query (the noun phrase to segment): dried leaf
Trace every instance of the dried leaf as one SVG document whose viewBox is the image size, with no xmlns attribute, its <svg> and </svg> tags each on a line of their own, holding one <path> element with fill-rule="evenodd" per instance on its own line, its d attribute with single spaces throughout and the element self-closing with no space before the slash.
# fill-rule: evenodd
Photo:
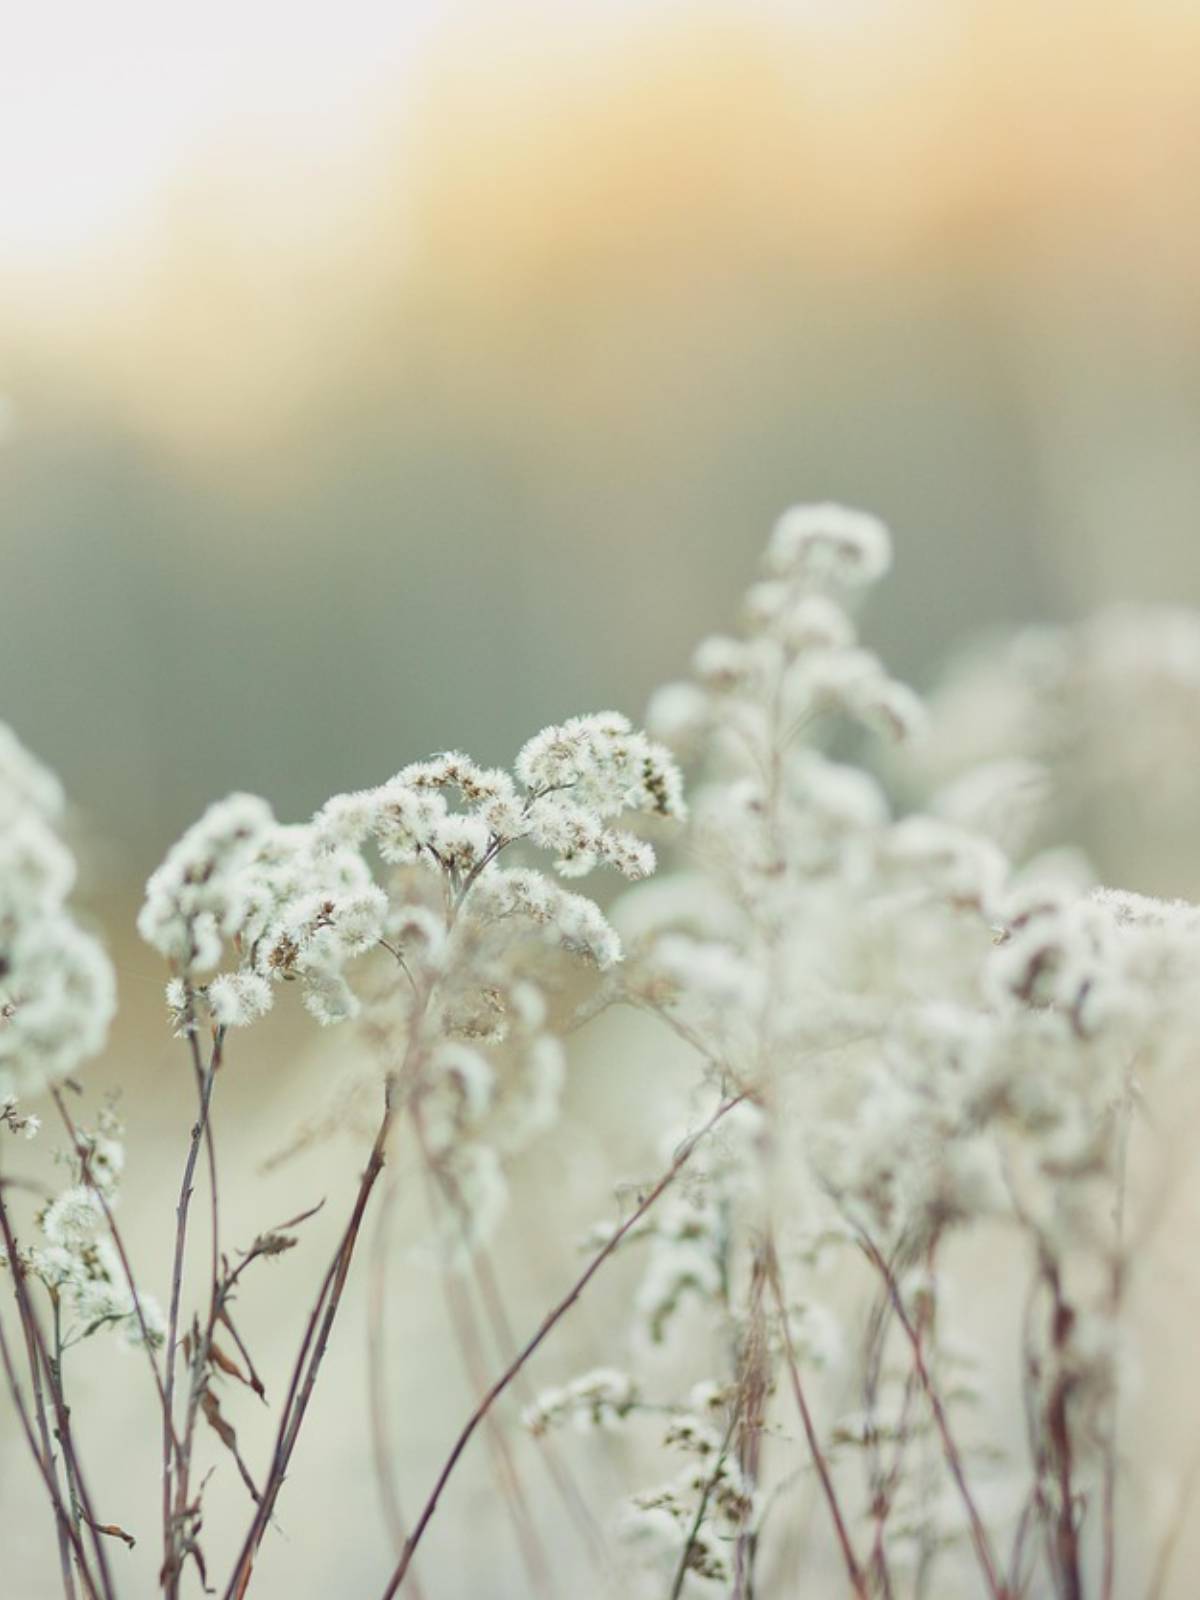
<svg viewBox="0 0 1200 1600">
<path fill-rule="evenodd" d="M 120 1539 L 132 1550 L 137 1542 L 133 1536 L 116 1524 L 103 1524 L 89 1521 L 89 1525 L 96 1533 Z"/>
<path fill-rule="evenodd" d="M 207 1421 L 233 1456 L 243 1480 L 255 1503 L 259 1503 L 260 1495 L 238 1449 L 236 1431 L 223 1415 L 216 1395 L 206 1388 L 201 1398 L 201 1406 Z"/>
<path fill-rule="evenodd" d="M 266 1403 L 266 1393 L 265 1388 L 255 1368 L 253 1361 L 245 1344 L 230 1316 L 227 1308 L 222 1307 L 218 1314 L 218 1318 L 228 1330 L 234 1341 L 247 1369 L 249 1385 L 260 1400 Z"/>
<path fill-rule="evenodd" d="M 210 1339 L 208 1345 L 208 1358 L 211 1364 L 215 1365 L 220 1371 L 249 1387 L 253 1387 L 250 1380 L 243 1372 L 236 1362 L 216 1343 L 215 1339 Z"/>
</svg>

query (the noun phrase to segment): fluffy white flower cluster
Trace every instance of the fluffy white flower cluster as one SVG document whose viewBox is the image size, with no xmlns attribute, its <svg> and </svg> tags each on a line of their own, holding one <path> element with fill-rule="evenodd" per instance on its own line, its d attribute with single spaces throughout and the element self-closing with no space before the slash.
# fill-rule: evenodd
<svg viewBox="0 0 1200 1600">
<path fill-rule="evenodd" d="M 732 1082 L 771 1094 L 779 1116 L 796 1115 L 820 1184 L 855 1221 L 883 1240 L 939 1231 L 985 1215 L 1013 1215 L 1012 1172 L 1014 1139 L 1027 1166 L 1019 1206 L 1048 1226 L 1069 1226 L 1079 1208 L 1062 1205 L 1062 1173 L 1110 1180 L 1117 1147 L 1112 1116 L 1136 1054 L 1142 1071 L 1178 1052 L 1180 1013 L 1195 1005 L 1200 918 L 1195 908 L 1083 888 L 1051 858 L 1013 866 L 1001 846 L 1026 834 L 1021 818 L 1045 791 L 1045 773 L 1022 760 L 1000 762 L 960 778 L 941 815 L 915 813 L 895 820 L 881 786 L 866 774 L 779 738 L 768 700 L 738 751 L 714 735 L 715 779 L 696 798 L 693 853 L 709 870 L 631 897 L 616 919 L 633 932 L 636 959 L 623 977 L 629 998 L 659 1011 L 724 1065 Z"/>
<path fill-rule="evenodd" d="M 933 1365 L 948 1344 L 934 1328 L 937 1276 L 931 1266 L 947 1233 L 988 1220 L 1029 1238 L 1037 1266 L 1035 1306 L 1048 1305 L 1047 1325 L 1027 1351 L 1032 1425 L 1045 1461 L 1055 1459 L 1061 1384 L 1070 1381 L 1071 1417 L 1090 1421 L 1073 1446 L 1080 1465 L 1105 1432 L 1095 1419 L 1112 1400 L 1117 1342 L 1094 1336 L 1113 1323 L 1113 1286 L 1127 1265 L 1111 1226 L 1130 1108 L 1150 1075 L 1183 1067 L 1200 1018 L 1200 909 L 1092 887 L 1078 857 L 1020 855 L 1050 800 L 1074 708 L 1116 686 L 1101 656 L 1112 649 L 1120 672 L 1171 684 L 1171 716 L 1200 716 L 1200 623 L 1176 621 L 1147 659 L 1119 643 L 1129 619 L 1108 618 L 1082 634 L 1086 671 L 1058 641 L 1038 654 L 1040 686 L 1058 685 L 1040 737 L 1003 737 L 1038 725 L 1032 691 L 1023 716 L 988 720 L 984 695 L 980 757 L 909 815 L 898 815 L 877 779 L 800 742 L 827 708 L 895 734 L 921 725 L 921 707 L 858 643 L 843 599 L 887 570 L 891 546 L 875 519 L 823 506 L 789 511 L 771 536 L 764 579 L 748 593 L 746 637 L 709 639 L 696 654 L 697 684 L 673 686 L 654 699 L 649 720 L 660 736 L 705 761 L 709 779 L 694 798 L 689 872 L 631 892 L 613 914 L 630 947 L 619 993 L 696 1048 L 712 1087 L 749 1096 L 759 1127 L 731 1160 L 732 1137 L 703 1154 L 636 1232 L 652 1249 L 635 1308 L 646 1345 L 667 1339 L 683 1305 L 693 1306 L 730 1347 L 744 1350 L 753 1318 L 747 1283 L 766 1228 L 788 1266 L 790 1353 L 807 1370 L 839 1342 L 827 1292 L 804 1262 L 797 1231 L 848 1235 L 899 1273 L 898 1293 Z M 895 1415 L 912 1461 L 874 1484 L 877 1507 L 916 1507 L 919 1440 L 937 1442 L 933 1415 L 903 1363 Z M 912 1511 L 881 1532 L 883 1559 L 902 1542 Z M 869 1449 L 878 1447 L 882 1402 L 876 1393 L 866 1421 Z M 674 1525 L 688 1525 L 686 1494 L 667 1506 Z M 1089 1329 L 1087 1359 L 1075 1352 L 1074 1328 Z"/>
<path fill-rule="evenodd" d="M 518 946 L 482 939 L 464 918 L 445 949 L 449 964 L 432 974 L 413 952 L 407 966 L 418 988 L 428 984 L 429 999 L 422 1014 L 416 1016 L 415 989 L 403 980 L 389 997 L 376 998 L 370 1009 L 370 1030 L 383 1058 L 407 1063 L 396 1088 L 416 1125 L 421 1150 L 437 1177 L 445 1201 L 439 1231 L 443 1259 L 459 1264 L 490 1236 L 508 1201 L 505 1165 L 558 1120 L 564 1077 L 562 1044 L 549 1026 L 543 988 L 519 971 Z"/>
<path fill-rule="evenodd" d="M 246 1026 L 270 1010 L 278 982 L 299 981 L 307 1009 L 324 1024 L 355 1014 L 356 1003 L 343 974 L 348 961 L 374 946 L 382 934 L 387 901 L 358 850 L 332 845 L 316 826 L 279 824 L 265 800 L 237 793 L 213 805 L 182 838 L 150 880 L 138 924 L 140 935 L 167 957 L 176 971 L 167 998 L 181 1031 L 194 1025 L 196 1001 L 203 1003 L 217 1027 Z M 236 969 L 202 982 L 223 960 L 230 945 L 240 960 Z"/>
<path fill-rule="evenodd" d="M 534 1403 L 522 1412 L 522 1423 L 536 1436 L 569 1421 L 581 1431 L 612 1428 L 627 1417 L 639 1402 L 639 1390 L 627 1373 L 611 1368 L 600 1368 L 581 1375 L 565 1385 L 542 1391 Z"/>
<path fill-rule="evenodd" d="M 621 1532 L 655 1567 L 680 1566 L 697 1578 L 727 1582 L 732 1572 L 730 1557 L 733 1543 L 757 1510 L 753 1490 L 739 1466 L 728 1423 L 734 1392 L 710 1380 L 693 1385 L 683 1404 L 665 1406 L 646 1402 L 636 1381 L 620 1368 L 594 1368 L 563 1385 L 544 1390 L 522 1413 L 522 1423 L 535 1437 L 568 1425 L 582 1433 L 611 1432 L 640 1417 L 658 1424 L 662 1446 L 687 1459 L 684 1468 L 664 1483 L 630 1497 L 622 1517 Z"/>
<path fill-rule="evenodd" d="M 384 860 L 397 865 L 425 861 L 445 872 L 457 892 L 473 881 L 506 848 L 522 839 L 557 856 L 556 869 L 565 876 L 581 876 L 599 864 L 609 864 L 635 880 L 654 870 L 654 852 L 644 840 L 611 824 L 627 811 L 679 819 L 684 813 L 680 773 L 668 751 L 632 729 L 625 717 L 611 712 L 576 718 L 535 735 L 516 756 L 515 778 L 500 769 L 481 769 L 469 757 L 452 752 L 406 767 L 379 789 L 336 797 L 317 815 L 316 824 L 330 840 L 356 845 L 373 835 Z"/>
<path fill-rule="evenodd" d="M 797 578 L 820 585 L 853 588 L 874 583 L 885 575 L 893 562 L 890 532 L 877 517 L 860 511 L 829 503 L 793 506 L 780 517 L 771 535 L 766 552 L 767 569 L 783 578 Z"/>
<path fill-rule="evenodd" d="M 516 778 L 453 751 L 409 766 L 376 789 L 333 796 L 307 826 L 280 825 L 263 799 L 237 794 L 215 805 L 181 839 L 149 882 L 138 930 L 176 969 L 168 999 L 182 1029 L 192 1026 L 198 1001 L 218 1027 L 245 1025 L 269 1010 L 278 981 L 298 980 L 307 1007 L 323 1023 L 355 1015 L 359 1004 L 344 975 L 349 962 L 384 943 L 406 950 L 409 938 L 435 964 L 447 958 L 446 941 L 467 901 L 474 921 L 536 927 L 551 942 L 607 968 L 620 956 L 616 937 L 595 905 L 531 869 L 504 869 L 497 864 L 500 853 L 522 842 L 555 853 L 557 871 L 572 878 L 604 863 L 635 879 L 654 870 L 651 844 L 613 823 L 626 812 L 678 819 L 684 814 L 680 773 L 672 757 L 615 713 L 601 713 L 548 728 L 527 743 L 516 759 Z M 364 851 L 372 844 L 385 867 L 424 870 L 423 884 L 398 871 L 392 893 L 379 886 Z M 239 961 L 235 969 L 204 981 L 231 948 Z"/>
<path fill-rule="evenodd" d="M 648 1239 L 647 1263 L 634 1296 L 632 1334 L 636 1343 L 663 1344 L 675 1319 L 690 1302 L 728 1312 L 731 1292 L 731 1219 L 738 1214 L 746 1221 L 761 1198 L 761 1158 L 757 1146 L 764 1130 L 761 1112 L 747 1101 L 725 1117 L 721 1130 L 695 1155 L 686 1180 L 670 1192 L 648 1218 L 640 1236 Z M 678 1136 L 664 1142 L 664 1148 L 678 1147 Z"/>
<path fill-rule="evenodd" d="M 139 1291 L 136 1300 L 119 1253 L 112 1239 L 105 1207 L 112 1209 L 118 1202 L 118 1182 L 124 1166 L 123 1128 L 115 1113 L 108 1107 L 100 1113 L 96 1130 L 78 1130 L 72 1182 L 38 1213 L 39 1242 L 28 1249 L 24 1268 L 44 1284 L 59 1312 L 63 1350 L 104 1329 L 116 1330 L 128 1344 L 160 1344 L 165 1337 L 166 1321 L 156 1299 Z"/>
<path fill-rule="evenodd" d="M 726 1417 L 734 1395 L 708 1382 L 695 1386 L 688 1407 L 673 1410 L 661 1441 L 665 1448 L 684 1455 L 687 1464 L 668 1481 L 633 1496 L 625 1509 L 623 1531 L 627 1540 L 642 1548 L 647 1559 L 658 1567 L 676 1569 L 681 1562 L 685 1573 L 713 1584 L 729 1584 L 736 1570 L 734 1553 L 738 1538 L 751 1525 L 759 1508 L 754 1489 L 728 1439 Z"/>
<path fill-rule="evenodd" d="M 8 727 L 0 723 L 0 1100 L 32 1093 L 65 1076 L 103 1047 L 115 1006 L 114 970 L 97 941 L 77 924 L 66 905 L 75 877 L 75 862 L 55 831 L 65 805 L 58 781 L 25 750 Z"/>
<path fill-rule="evenodd" d="M 696 682 L 669 684 L 652 698 L 647 720 L 652 730 L 680 752 L 692 752 L 708 732 L 732 746 L 732 760 L 744 759 L 746 750 L 765 752 L 793 744 L 800 732 L 817 718 L 833 712 L 902 739 L 922 727 L 923 711 L 914 693 L 889 675 L 878 657 L 858 645 L 856 628 L 845 603 L 851 591 L 870 585 L 886 573 L 891 561 L 891 538 L 878 520 L 837 506 L 799 506 L 784 514 L 771 537 L 765 561 L 766 577 L 751 586 L 745 598 L 745 637 L 714 636 L 701 643 L 692 659 Z"/>
<path fill-rule="evenodd" d="M 501 864 L 505 852 L 549 851 L 559 875 L 571 878 L 602 864 L 638 879 L 654 870 L 654 849 L 619 822 L 629 814 L 676 821 L 684 816 L 681 775 L 671 754 L 611 711 L 546 728 L 519 751 L 513 776 L 454 751 L 412 764 L 375 789 L 335 795 L 303 826 L 280 825 L 264 800 L 238 794 L 212 807 L 172 850 L 149 884 L 138 928 L 175 968 L 167 996 L 179 1032 L 193 1031 L 202 1014 L 219 1030 L 252 1022 L 270 1010 L 280 981 L 296 981 L 308 1009 L 323 1023 L 362 1013 L 396 1108 L 407 1111 L 443 1197 L 442 1236 L 451 1259 L 485 1239 L 506 1200 L 505 1161 L 557 1119 L 563 1072 L 562 1048 L 547 1020 L 546 989 L 558 961 L 582 958 L 603 972 L 620 960 L 620 940 L 596 904 L 533 866 Z M 350 987 L 348 968 L 373 952 Z"/>
</svg>

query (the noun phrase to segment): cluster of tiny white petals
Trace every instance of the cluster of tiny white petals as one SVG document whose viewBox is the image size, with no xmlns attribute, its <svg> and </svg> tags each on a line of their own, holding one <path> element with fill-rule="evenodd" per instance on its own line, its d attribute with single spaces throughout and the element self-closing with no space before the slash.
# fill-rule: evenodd
<svg viewBox="0 0 1200 1600">
<path fill-rule="evenodd" d="M 64 803 L 59 781 L 24 749 L 10 729 L 0 723 L 0 1100 L 30 1094 L 64 1077 L 103 1047 L 115 1007 L 115 980 L 112 967 L 98 942 L 75 921 L 66 903 L 75 879 L 75 862 L 55 831 Z"/>
<path fill-rule="evenodd" d="M 728 1286 L 725 1258 L 730 1211 L 757 1197 L 760 1172 L 756 1146 L 762 1131 L 761 1113 L 747 1102 L 728 1115 L 720 1135 L 695 1155 L 687 1183 L 668 1194 L 648 1219 L 642 1236 L 648 1240 L 647 1261 L 634 1297 L 634 1341 L 650 1345 L 662 1345 L 685 1310 L 723 1305 Z M 675 1134 L 663 1143 L 665 1148 L 678 1148 L 679 1138 Z"/>
<path fill-rule="evenodd" d="M 473 894 L 473 914 L 485 924 L 515 921 L 536 927 L 549 942 L 573 954 L 583 956 L 601 970 L 609 969 L 622 958 L 619 938 L 597 905 L 587 897 L 566 891 L 543 874 L 530 869 L 495 869 L 481 879 Z"/>
<path fill-rule="evenodd" d="M 624 1420 L 637 1405 L 640 1398 L 637 1387 L 628 1374 L 613 1368 L 600 1368 L 581 1375 L 563 1386 L 542 1391 L 533 1403 L 522 1412 L 522 1423 L 536 1436 L 569 1421 L 582 1432 L 596 1429 L 611 1430 Z"/>
<path fill-rule="evenodd" d="M 649 729 L 682 754 L 693 754 L 707 732 L 732 743 L 735 753 L 793 742 L 795 733 L 818 717 L 841 715 L 895 740 L 909 740 L 924 729 L 924 708 L 915 693 L 889 675 L 877 656 L 858 646 L 856 627 L 843 602 L 850 591 L 870 586 L 886 574 L 891 560 L 890 536 L 875 517 L 833 506 L 799 506 L 786 513 L 777 526 L 765 556 L 766 577 L 750 586 L 744 602 L 745 637 L 713 636 L 699 644 L 692 661 L 696 682 L 667 685 L 652 698 L 647 717 Z"/>
<path fill-rule="evenodd" d="M 674 1478 L 632 1497 L 625 1510 L 624 1531 L 626 1538 L 641 1545 L 652 1564 L 669 1574 L 681 1564 L 691 1577 L 712 1584 L 728 1584 L 733 1575 L 733 1549 L 739 1534 L 751 1524 L 758 1508 L 752 1484 L 748 1482 L 733 1451 L 722 1448 L 722 1406 L 717 1407 L 715 1419 L 681 1410 L 674 1411 L 663 1436 L 663 1446 L 683 1454 L 688 1463 Z"/>
<path fill-rule="evenodd" d="M 573 878 L 604 864 L 637 881 L 654 871 L 652 844 L 618 823 L 626 815 L 677 822 L 685 817 L 681 775 L 673 755 L 609 711 L 547 728 L 521 748 L 512 775 L 454 750 L 407 765 L 378 787 L 332 796 L 306 825 L 279 824 L 264 800 L 238 794 L 214 807 L 176 845 L 149 883 L 138 928 L 173 966 L 166 998 L 176 1034 L 193 1034 L 205 1018 L 218 1033 L 252 1024 L 270 1011 L 281 983 L 294 981 L 309 1012 L 323 1024 L 367 1014 L 367 1035 L 377 1047 L 398 1102 L 411 1112 L 446 1205 L 439 1224 L 447 1255 L 455 1262 L 487 1238 L 505 1205 L 505 1162 L 558 1119 L 564 1074 L 563 1046 L 548 1024 L 542 980 L 563 965 L 549 951 L 608 972 L 622 957 L 619 939 L 597 904 L 533 865 L 501 863 L 503 853 L 551 852 L 559 876 Z"/>
<path fill-rule="evenodd" d="M 315 824 L 326 838 L 356 844 L 373 837 L 384 860 L 397 866 L 424 861 L 438 866 L 461 885 L 486 869 L 499 852 L 522 839 L 557 855 L 559 871 L 576 877 L 604 863 L 635 879 L 654 870 L 654 850 L 642 839 L 611 824 L 625 812 L 679 820 L 684 814 L 681 776 L 672 756 L 615 713 L 601 713 L 544 729 L 522 748 L 515 763 L 516 779 L 500 769 L 482 769 L 464 754 L 453 752 L 405 767 L 377 790 L 336 797 L 319 813 Z M 461 809 L 450 808 L 456 796 Z"/>
<path fill-rule="evenodd" d="M 220 1029 L 249 1025 L 270 1011 L 278 983 L 298 981 L 306 1008 L 323 1024 L 356 1015 L 358 1006 L 343 969 L 382 937 L 388 905 L 359 849 L 315 825 L 279 825 L 265 800 L 236 794 L 211 807 L 174 847 L 149 882 L 138 925 L 143 937 L 170 960 L 175 972 L 166 997 L 178 1031 L 189 1031 L 202 1008 Z M 204 981 L 232 953 L 237 967 Z"/>
<path fill-rule="evenodd" d="M 1099 1550 L 1123 1468 L 1113 1436 L 1134 1322 L 1123 1303 L 1158 1187 L 1145 1176 L 1168 1137 L 1144 1112 L 1153 1086 L 1189 1083 L 1200 1016 L 1200 905 L 1098 886 L 1083 853 L 1048 850 L 1056 823 L 1104 788 L 1193 825 L 1200 781 L 1179 755 L 1200 743 L 1200 619 L 1179 611 L 1115 612 L 1070 628 L 1037 628 L 967 664 L 936 702 L 930 739 L 925 704 L 859 639 L 857 601 L 891 569 L 891 537 L 876 517 L 831 504 L 792 507 L 777 522 L 741 609 L 740 632 L 702 640 L 687 677 L 653 696 L 644 734 L 617 711 L 574 717 L 528 739 L 505 771 L 453 749 L 403 766 L 379 786 L 333 795 L 307 823 L 282 824 L 264 799 L 236 793 L 208 809 L 150 877 L 137 928 L 168 966 L 167 1003 L 177 1035 L 213 1034 L 210 1076 L 235 1031 L 264 1019 L 287 984 L 321 1025 L 361 1018 L 370 1093 L 383 1102 L 385 1132 L 422 1169 L 440 1264 L 467 1267 L 504 1216 L 514 1160 L 562 1115 L 566 1033 L 616 1001 L 636 1009 L 630 1030 L 659 1029 L 666 1070 L 631 1079 L 622 1132 L 658 1145 L 652 1176 L 622 1186 L 621 1221 L 593 1228 L 575 1297 L 616 1247 L 629 1252 L 624 1355 L 542 1391 L 522 1415 L 530 1432 L 622 1433 L 613 1456 L 664 1452 L 654 1486 L 629 1498 L 623 1522 L 652 1568 L 647 1594 L 748 1593 L 762 1584 L 767 1514 L 820 1469 L 815 1506 L 843 1501 L 836 1529 L 854 1590 L 967 1592 L 980 1551 L 987 1588 L 1071 1593 Z M 76 865 L 58 835 L 62 788 L 0 724 L 0 1136 L 35 1137 L 39 1121 L 18 1101 L 100 1048 L 114 1006 L 111 967 L 66 909 Z M 30 1208 L 37 1236 L 9 1267 L 46 1287 L 65 1348 L 106 1328 L 154 1345 L 164 1337 L 159 1307 L 133 1290 L 111 1226 L 125 1162 L 122 1127 L 109 1110 L 77 1136 L 64 1185 Z M 1029 1269 L 1003 1376 L 958 1342 L 953 1291 L 970 1260 L 988 1267 L 1010 1249 Z M 1030 1462 L 993 1483 L 960 1413 L 1011 1392 Z M 686 824 L 686 868 L 651 885 L 661 822 Z M 630 883 L 610 916 L 573 884 L 605 866 Z M 875 773 L 875 732 L 913 748 Z M 700 769 L 689 809 L 679 760 Z M 804 1576 L 828 1583 L 819 1555 Z"/>
<path fill-rule="evenodd" d="M 885 575 L 892 563 L 891 537 L 885 525 L 873 515 L 834 504 L 798 505 L 785 512 L 776 523 L 768 545 L 766 561 L 768 570 L 784 578 L 801 577 L 817 586 L 856 587 L 873 583 Z"/>
<path fill-rule="evenodd" d="M 206 999 L 212 1019 L 220 1028 L 245 1026 L 263 1016 L 270 1010 L 273 1000 L 273 993 L 270 983 L 259 974 L 252 971 L 240 971 L 220 975 L 206 986 Z"/>
<path fill-rule="evenodd" d="M 443 1259 L 456 1266 L 464 1265 L 473 1249 L 486 1243 L 503 1213 L 507 1195 L 506 1164 L 559 1120 L 565 1067 L 562 1043 L 549 1027 L 546 995 L 523 971 L 518 957 L 523 941 L 519 930 L 512 930 L 498 950 L 467 921 L 456 929 L 448 951 L 449 964 L 435 974 L 413 953 L 408 968 L 418 985 L 436 979 L 417 1035 L 403 1008 L 415 992 L 407 981 L 393 990 L 391 1008 L 379 1002 L 371 1012 L 372 1031 L 385 1052 L 404 1051 L 408 1064 L 400 1086 L 417 1125 L 422 1156 L 433 1165 L 446 1203 L 438 1223 Z"/>
<path fill-rule="evenodd" d="M 177 971 L 186 976 L 213 970 L 220 962 L 223 946 L 238 933 L 248 909 L 241 883 L 241 871 L 252 862 L 276 825 L 268 803 L 252 795 L 234 794 L 212 805 L 175 845 L 147 883 L 145 900 L 138 919 L 138 930 L 143 939 L 166 957 Z"/>
<path fill-rule="evenodd" d="M 119 1333 L 127 1343 L 157 1345 L 165 1338 L 166 1322 L 156 1299 L 131 1287 L 124 1263 L 110 1233 L 109 1214 L 119 1201 L 119 1179 L 124 1166 L 123 1128 L 114 1111 L 102 1109 L 95 1129 L 78 1129 L 71 1183 L 42 1208 L 37 1218 L 39 1239 L 25 1254 L 24 1269 L 50 1289 L 59 1309 L 63 1350 L 104 1329 Z"/>
<path fill-rule="evenodd" d="M 905 738 L 923 725 L 923 707 L 859 641 L 845 602 L 888 569 L 891 548 L 879 523 L 832 507 L 788 512 L 771 537 L 765 573 L 744 598 L 745 635 L 708 638 L 695 653 L 693 681 L 669 686 L 651 701 L 650 730 L 705 770 L 693 800 L 688 871 L 626 894 L 613 915 L 630 949 L 616 993 L 660 1018 L 696 1053 L 707 1092 L 745 1095 L 746 1128 L 731 1114 L 626 1238 L 645 1256 L 633 1303 L 633 1357 L 653 1370 L 713 1338 L 736 1356 L 710 1384 L 717 1411 L 673 1412 L 667 1444 L 694 1450 L 708 1470 L 637 1497 L 631 1521 L 659 1575 L 679 1567 L 726 1582 L 738 1525 L 701 1516 L 701 1537 L 687 1543 L 743 1371 L 739 1355 L 758 1337 L 776 1377 L 786 1357 L 819 1382 L 858 1348 L 858 1333 L 818 1281 L 848 1240 L 898 1264 L 898 1292 L 923 1330 L 926 1359 L 947 1377 L 946 1410 L 972 1404 L 980 1389 L 953 1356 L 946 1335 L 945 1266 L 932 1266 L 947 1235 L 1004 1227 L 1030 1241 L 1042 1292 L 1072 1297 L 1032 1379 L 1034 1427 L 1043 1427 L 1058 1383 L 1070 1388 L 1081 1476 L 1110 1421 L 1119 1358 L 1111 1300 L 1116 1249 L 1110 1221 L 1121 1172 L 1121 1132 L 1152 1074 L 1187 1073 L 1200 1012 L 1200 908 L 1099 888 L 1078 856 L 1022 856 L 1054 811 L 1058 775 L 1088 728 L 1095 784 L 1104 783 L 1105 726 L 1121 706 L 1120 760 L 1143 782 L 1200 735 L 1200 622 L 1176 616 L 1159 641 L 1127 615 L 1023 641 L 1014 690 L 990 680 L 951 704 L 963 733 L 977 735 L 969 760 L 948 760 L 939 727 L 930 760 L 906 767 L 905 807 L 897 810 L 876 778 L 811 746 L 828 711 Z M 939 1449 L 933 1415 L 913 1398 L 904 1342 L 889 1337 L 866 1404 L 834 1427 L 830 1456 L 853 1449 L 877 1464 L 882 1440 L 903 1458 L 881 1547 L 899 1565 L 918 1540 L 957 1541 L 963 1524 L 927 1472 Z M 785 1268 L 788 1310 L 763 1332 L 761 1254 L 768 1227 Z M 552 1421 L 566 1413 L 564 1391 L 551 1391 L 543 1410 Z M 809 1249 L 805 1239 L 838 1240 L 838 1250 Z"/>
</svg>

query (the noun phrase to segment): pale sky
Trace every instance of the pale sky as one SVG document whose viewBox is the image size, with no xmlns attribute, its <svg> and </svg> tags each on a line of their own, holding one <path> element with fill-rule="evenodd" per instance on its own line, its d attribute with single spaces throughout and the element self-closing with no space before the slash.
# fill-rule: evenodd
<svg viewBox="0 0 1200 1600">
<path fill-rule="evenodd" d="M 586 51 L 598 33 L 622 30 L 651 13 L 710 15 L 721 8 L 711 0 L 203 0 L 0 0 L 0 272 L 23 274 L 46 266 L 87 268 L 89 257 L 132 229 L 173 173 L 202 165 L 211 145 L 238 137 L 261 158 L 345 152 L 367 138 L 381 115 L 402 112 L 406 83 L 421 60 L 423 45 L 441 23 L 487 21 L 488 48 L 534 49 L 551 38 L 559 50 L 573 41 Z M 932 8 L 907 0 L 738 0 L 737 11 L 781 14 L 821 34 L 893 36 L 888 24 L 906 17 L 905 33 Z"/>
<path fill-rule="evenodd" d="M 436 0 L 205 0 L 203 7 L 160 0 L 45 0 L 40 4 L 0 0 L 0 259 L 11 268 L 76 250 L 129 223 L 168 177 L 232 127 L 253 125 L 256 143 L 294 148 L 352 142 L 363 132 L 362 115 L 377 116 L 385 95 L 400 89 L 427 33 L 447 7 Z"/>
</svg>

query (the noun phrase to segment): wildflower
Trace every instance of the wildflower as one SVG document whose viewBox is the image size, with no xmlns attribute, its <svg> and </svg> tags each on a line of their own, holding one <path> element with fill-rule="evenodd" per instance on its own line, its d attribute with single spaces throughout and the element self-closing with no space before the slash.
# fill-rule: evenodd
<svg viewBox="0 0 1200 1600">
<path fill-rule="evenodd" d="M 112 967 L 97 941 L 76 923 L 65 903 L 75 877 L 75 862 L 53 830 L 64 801 L 57 780 L 25 751 L 9 728 L 0 725 L 0 1099 L 31 1093 L 70 1074 L 81 1062 L 102 1049 L 115 1007 L 115 980 Z"/>
<path fill-rule="evenodd" d="M 886 527 L 874 516 L 832 504 L 795 506 L 778 519 L 768 545 L 766 563 L 769 570 L 781 576 L 798 577 L 818 585 L 825 583 L 841 587 L 856 587 L 873 583 L 887 572 L 892 560 L 891 542 Z"/>
</svg>

